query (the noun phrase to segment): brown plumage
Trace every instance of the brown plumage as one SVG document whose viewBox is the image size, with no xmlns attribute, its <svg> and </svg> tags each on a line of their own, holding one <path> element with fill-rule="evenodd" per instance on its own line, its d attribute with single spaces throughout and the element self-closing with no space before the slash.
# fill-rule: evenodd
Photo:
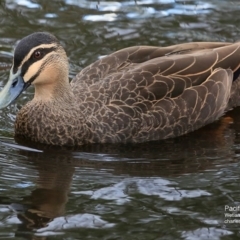
<svg viewBox="0 0 240 240">
<path fill-rule="evenodd" d="M 15 126 L 15 134 L 37 142 L 55 145 L 80 145 L 90 143 L 113 143 L 142 142 L 179 136 L 195 130 L 220 118 L 227 110 L 240 104 L 239 91 L 240 43 L 220 43 L 216 42 L 188 43 L 165 47 L 140 46 L 123 49 L 107 56 L 85 68 L 69 83 L 67 58 L 65 52 L 55 37 L 47 33 L 34 33 L 20 41 L 15 51 L 14 62 L 9 81 L 20 75 L 24 82 L 24 88 L 32 83 L 36 89 L 34 99 L 21 108 L 17 116 Z M 4 94 L 0 93 L 0 108 L 2 99 Z M 36 54 L 40 50 L 40 57 Z"/>
</svg>

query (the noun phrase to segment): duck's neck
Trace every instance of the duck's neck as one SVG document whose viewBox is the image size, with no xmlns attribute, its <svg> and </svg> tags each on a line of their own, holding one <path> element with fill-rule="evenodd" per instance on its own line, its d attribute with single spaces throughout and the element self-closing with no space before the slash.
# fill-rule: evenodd
<svg viewBox="0 0 240 240">
<path fill-rule="evenodd" d="M 55 82 L 53 83 L 49 83 L 46 87 L 46 84 L 39 84 L 35 85 L 35 90 L 34 101 L 48 102 L 51 101 L 62 102 L 66 103 L 73 100 L 74 98 L 74 96 L 68 80 L 64 80 L 64 81 Z"/>
</svg>

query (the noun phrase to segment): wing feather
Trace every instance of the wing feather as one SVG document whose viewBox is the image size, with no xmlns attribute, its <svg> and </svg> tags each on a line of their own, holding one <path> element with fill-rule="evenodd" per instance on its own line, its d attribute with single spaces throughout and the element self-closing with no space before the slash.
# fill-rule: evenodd
<svg viewBox="0 0 240 240">
<path fill-rule="evenodd" d="M 194 130 L 214 121 L 223 115 L 227 107 L 233 82 L 233 73 L 239 69 L 240 43 L 188 43 L 163 48 L 142 46 L 123 49 L 100 60 L 81 71 L 71 83 L 76 96 L 83 100 L 89 116 L 94 118 L 93 122 L 111 125 L 111 130 L 103 127 L 106 140 L 111 134 L 116 136 L 116 142 L 128 135 L 132 140 L 138 142 L 178 136 Z M 81 88 L 81 94 L 79 94 L 79 84 Z M 88 104 L 85 99 L 90 99 Z M 94 115 L 91 109 L 95 109 Z M 97 111 L 102 114 L 97 115 Z M 95 119 L 96 114 L 99 118 Z"/>
</svg>

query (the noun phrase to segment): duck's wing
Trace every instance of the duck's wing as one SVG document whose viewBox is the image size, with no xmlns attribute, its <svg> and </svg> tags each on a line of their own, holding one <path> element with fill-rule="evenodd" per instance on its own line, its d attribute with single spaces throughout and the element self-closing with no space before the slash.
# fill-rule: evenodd
<svg viewBox="0 0 240 240">
<path fill-rule="evenodd" d="M 99 92 L 108 93 L 111 100 L 117 100 L 126 101 L 127 98 L 134 98 L 137 102 L 145 100 L 156 103 L 155 102 L 165 98 L 175 98 L 182 94 L 186 89 L 190 89 L 200 85 L 207 81 L 215 69 L 219 68 L 232 70 L 236 75 L 232 78 L 236 78 L 240 65 L 240 44 L 234 44 L 223 47 L 199 51 L 188 54 L 183 54 L 171 55 L 153 59 L 134 65 L 130 68 L 109 74 L 100 82 L 98 82 L 89 87 L 90 91 L 99 90 Z"/>
<path fill-rule="evenodd" d="M 158 126 L 157 126 L 153 132 L 154 126 L 150 131 L 153 136 L 156 135 L 156 129 L 161 129 L 156 139 L 160 139 L 179 136 L 197 129 L 216 120 L 223 115 L 228 105 L 230 96 L 233 76 L 233 71 L 230 69 L 216 68 L 208 77 L 205 81 L 198 85 L 185 88 L 183 92 L 176 97 L 165 97 L 155 103 L 148 111 L 151 114 L 144 114 L 145 122 L 149 122 L 153 113 L 156 117 L 155 120 L 160 119 Z"/>
<path fill-rule="evenodd" d="M 187 43 L 164 47 L 138 46 L 126 48 L 113 53 L 103 58 L 88 66 L 78 73 L 71 83 L 74 87 L 85 86 L 89 86 L 103 80 L 104 78 L 113 73 L 114 74 L 124 71 L 125 72 L 129 69 L 133 68 L 137 65 L 142 63 L 143 64 L 149 61 L 154 59 L 172 55 L 182 55 L 188 53 L 196 52 L 205 49 L 210 49 L 217 48 L 230 45 L 232 43 L 212 42 L 194 42 L 190 43 Z"/>
<path fill-rule="evenodd" d="M 234 73 L 238 72 L 240 61 L 240 44 L 237 43 L 211 49 L 195 50 L 188 51 L 188 53 L 169 54 L 166 56 L 153 58 L 149 60 L 138 63 L 132 64 L 130 68 L 125 68 L 120 71 L 109 74 L 103 79 L 88 87 L 89 91 L 85 98 L 84 113 L 88 116 L 93 117 L 98 116 L 95 121 L 100 122 L 107 126 L 106 137 L 106 141 L 117 132 L 123 142 L 127 136 L 136 139 L 137 142 L 142 141 L 161 139 L 181 135 L 199 128 L 217 119 L 223 115 L 229 101 L 232 83 L 234 78 Z"/>
</svg>

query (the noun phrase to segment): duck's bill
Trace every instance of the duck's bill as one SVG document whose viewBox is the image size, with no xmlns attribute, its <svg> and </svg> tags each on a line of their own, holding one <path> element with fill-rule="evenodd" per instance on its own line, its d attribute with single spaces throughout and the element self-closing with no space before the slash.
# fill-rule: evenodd
<svg viewBox="0 0 240 240">
<path fill-rule="evenodd" d="M 18 74 L 12 75 L 10 74 L 9 80 L 0 93 L 0 109 L 7 107 L 10 104 L 29 86 L 29 84 L 25 83 L 22 77 Z"/>
</svg>

